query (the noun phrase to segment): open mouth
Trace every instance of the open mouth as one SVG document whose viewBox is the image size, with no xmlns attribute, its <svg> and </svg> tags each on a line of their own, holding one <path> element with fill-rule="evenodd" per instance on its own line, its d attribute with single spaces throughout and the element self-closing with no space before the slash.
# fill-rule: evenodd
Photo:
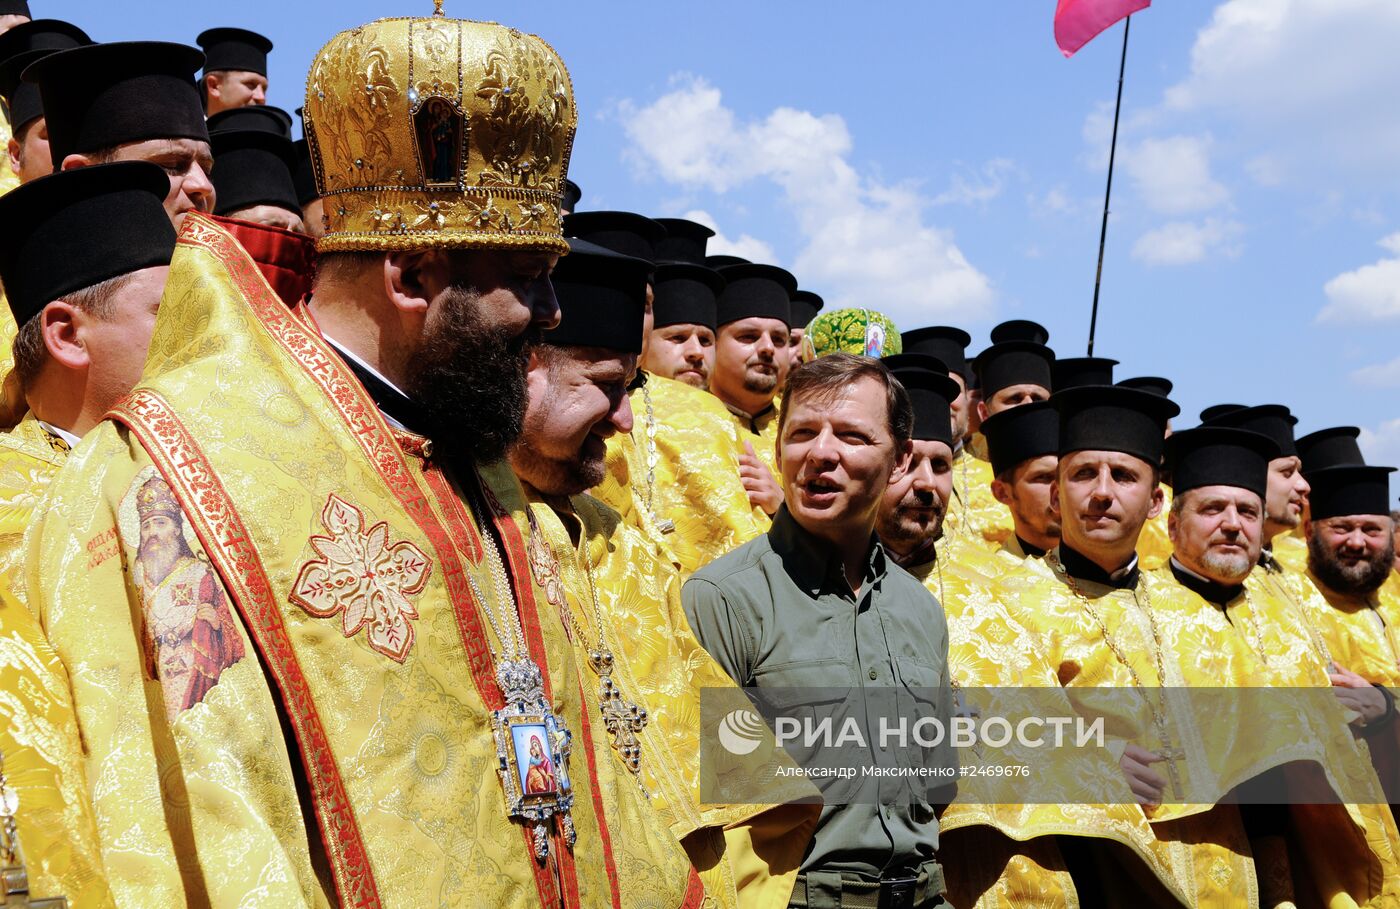
<svg viewBox="0 0 1400 909">
<path fill-rule="evenodd" d="M 836 496 L 840 491 L 841 487 L 833 481 L 820 477 L 814 477 L 801 484 L 801 488 L 804 494 L 808 499 L 818 502 L 828 501 Z"/>
</svg>

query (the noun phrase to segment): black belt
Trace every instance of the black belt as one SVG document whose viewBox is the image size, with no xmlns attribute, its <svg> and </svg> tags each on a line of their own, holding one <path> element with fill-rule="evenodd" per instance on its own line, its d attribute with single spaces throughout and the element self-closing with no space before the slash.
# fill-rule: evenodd
<svg viewBox="0 0 1400 909">
<path fill-rule="evenodd" d="M 790 909 L 925 909 L 943 904 L 944 882 L 941 866 L 931 860 L 919 868 L 917 873 L 894 874 L 883 876 L 877 881 L 859 878 L 853 875 L 824 873 L 799 874 L 789 904 Z"/>
</svg>

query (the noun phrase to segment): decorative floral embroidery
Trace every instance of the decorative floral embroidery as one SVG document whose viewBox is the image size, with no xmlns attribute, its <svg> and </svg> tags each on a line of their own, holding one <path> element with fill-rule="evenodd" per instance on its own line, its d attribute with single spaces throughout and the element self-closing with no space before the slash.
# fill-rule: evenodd
<svg viewBox="0 0 1400 909">
<path fill-rule="evenodd" d="M 291 591 L 290 599 L 315 617 L 326 618 L 343 611 L 343 633 L 348 639 L 368 625 L 368 645 L 374 650 L 402 663 L 414 641 L 414 629 L 408 620 L 419 616 L 410 597 L 422 591 L 431 570 L 431 562 L 417 546 L 405 540 L 390 544 L 388 522 L 379 522 L 366 530 L 362 511 L 332 493 L 321 515 L 322 523 L 333 536 L 312 535 L 310 545 L 323 557 L 304 564 Z"/>
</svg>

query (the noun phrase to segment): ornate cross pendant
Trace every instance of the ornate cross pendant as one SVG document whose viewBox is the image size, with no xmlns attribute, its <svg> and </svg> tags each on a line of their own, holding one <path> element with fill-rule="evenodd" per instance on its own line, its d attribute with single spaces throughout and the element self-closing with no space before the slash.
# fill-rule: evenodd
<svg viewBox="0 0 1400 909">
<path fill-rule="evenodd" d="M 639 773 L 642 747 L 637 734 L 648 724 L 648 713 L 645 708 L 624 699 L 611 677 L 613 670 L 613 655 L 605 650 L 590 651 L 590 664 L 600 678 L 600 710 L 603 716 L 605 728 L 612 737 L 612 745 L 632 773 Z"/>
</svg>

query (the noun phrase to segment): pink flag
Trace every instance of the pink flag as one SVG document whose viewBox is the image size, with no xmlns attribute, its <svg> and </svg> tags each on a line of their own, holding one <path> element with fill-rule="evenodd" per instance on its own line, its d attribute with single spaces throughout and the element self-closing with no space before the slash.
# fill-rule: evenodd
<svg viewBox="0 0 1400 909">
<path fill-rule="evenodd" d="M 1066 57 L 1070 57 L 1100 33 L 1125 17 L 1150 6 L 1151 0 L 1058 0 L 1054 21 L 1055 41 Z"/>
</svg>

